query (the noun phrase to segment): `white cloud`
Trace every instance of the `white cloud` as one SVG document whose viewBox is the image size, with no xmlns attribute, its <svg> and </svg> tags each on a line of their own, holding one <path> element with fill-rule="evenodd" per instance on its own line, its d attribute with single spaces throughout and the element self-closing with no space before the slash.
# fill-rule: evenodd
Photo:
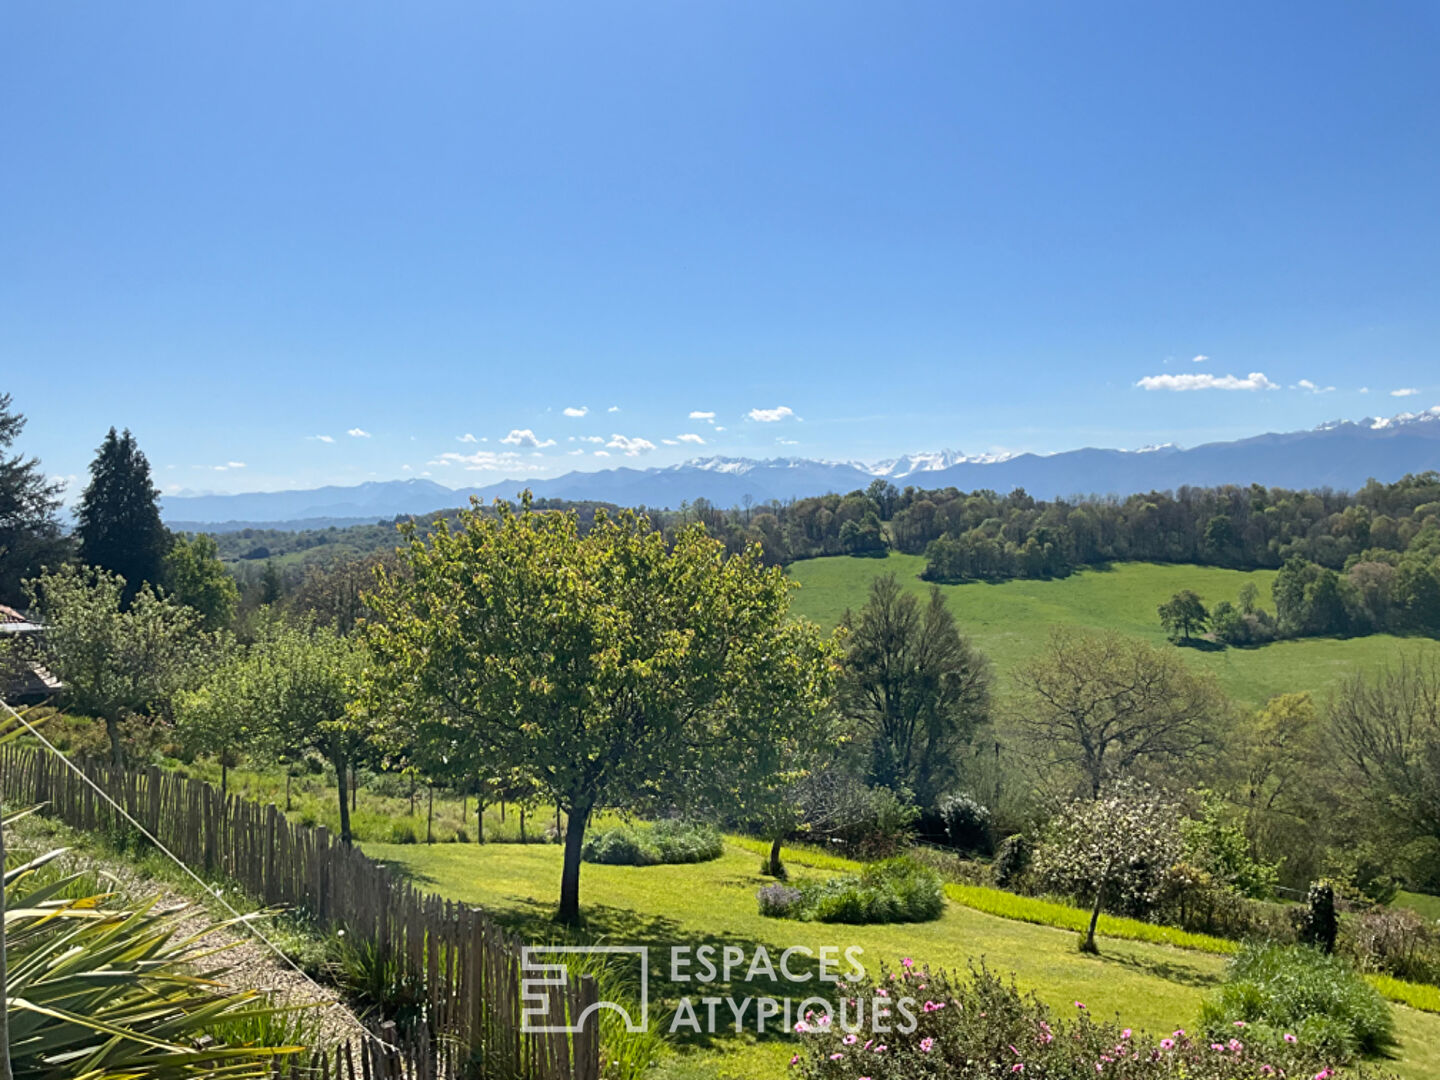
<svg viewBox="0 0 1440 1080">
<path fill-rule="evenodd" d="M 705 441 L 700 435 L 693 433 L 686 433 L 676 436 L 680 442 L 704 445 Z"/>
<path fill-rule="evenodd" d="M 719 432 L 723 432 L 727 429 L 723 426 L 716 426 L 714 430 L 718 433 Z"/>
<path fill-rule="evenodd" d="M 649 451 L 655 449 L 655 444 L 643 438 L 637 437 L 628 437 L 615 433 L 605 445 L 610 449 L 618 450 L 629 456 L 633 457 Z"/>
<path fill-rule="evenodd" d="M 1259 372 L 1251 372 L 1244 378 L 1232 375 L 1218 376 L 1207 374 L 1176 375 L 1168 374 L 1147 376 L 1139 380 L 1136 385 L 1146 390 L 1190 391 L 1215 389 L 1220 390 L 1242 390 L 1246 391 L 1278 389 L 1278 385 Z"/>
<path fill-rule="evenodd" d="M 537 449 L 555 445 L 555 439 L 539 440 L 531 429 L 512 429 L 507 436 L 500 440 L 503 444 L 527 447 Z"/>
<path fill-rule="evenodd" d="M 775 441 L 780 445 L 785 445 L 789 446 L 798 445 L 798 440 L 793 440 L 780 438 Z"/>
<path fill-rule="evenodd" d="M 372 434 L 358 427 L 347 430 L 347 435 L 357 438 L 370 438 Z"/>
<path fill-rule="evenodd" d="M 567 452 L 569 456 L 583 455 L 585 452 L 582 448 L 578 448 Z"/>
<path fill-rule="evenodd" d="M 582 436 L 578 439 L 583 442 L 598 444 L 605 442 L 604 437 L 600 436 Z"/>
<path fill-rule="evenodd" d="M 467 433 L 457 437 L 457 441 L 468 444 L 473 444 L 481 441 L 471 433 Z"/>
<path fill-rule="evenodd" d="M 593 452 L 593 456 L 600 458 L 607 458 L 611 455 L 606 451 L 602 450 L 598 450 Z"/>
<path fill-rule="evenodd" d="M 407 472 L 412 471 L 412 466 L 408 464 L 401 465 L 401 471 L 405 471 Z"/>
<path fill-rule="evenodd" d="M 1401 397 L 1413 396 L 1419 393 L 1418 388 L 1411 387 L 1398 389 L 1390 391 L 1390 396 Z"/>
<path fill-rule="evenodd" d="M 747 414 L 752 421 L 767 423 L 776 422 L 794 416 L 793 410 L 787 406 L 780 406 L 770 409 L 754 408 Z"/>
<path fill-rule="evenodd" d="M 322 434 L 318 435 L 306 436 L 307 439 L 329 444 L 335 442 L 334 437 Z"/>
<path fill-rule="evenodd" d="M 619 405 L 613 405 L 608 408 L 607 412 L 612 413 L 617 413 L 621 411 Z"/>
<path fill-rule="evenodd" d="M 677 440 L 668 438 L 662 438 L 662 444 L 669 446 L 674 446 L 679 445 Z"/>
<path fill-rule="evenodd" d="M 587 415 L 589 411 L 588 406 L 580 407 L 567 407 L 563 409 L 563 413 L 566 417 L 577 418 L 583 417 Z"/>
<path fill-rule="evenodd" d="M 704 420 L 713 423 L 716 415 L 714 411 L 701 411 L 698 410 L 689 412 L 689 419 L 696 420 Z"/>
<path fill-rule="evenodd" d="M 446 466 L 457 465 L 469 471 L 495 471 L 514 466 L 519 459 L 519 455 L 513 451 L 497 452 L 481 450 L 468 455 L 455 452 L 445 452 L 426 464 L 433 466 Z"/>
<path fill-rule="evenodd" d="M 1198 355 L 1193 358 L 1192 362 L 1197 363 L 1202 363 L 1207 361 L 1211 358 L 1205 355 Z"/>
<path fill-rule="evenodd" d="M 1360 387 L 1359 393 L 1366 394 L 1370 393 L 1370 389 L 1367 385 L 1366 387 Z"/>
<path fill-rule="evenodd" d="M 1303 389 L 1315 394 L 1322 394 L 1331 392 L 1337 389 L 1333 386 L 1321 387 L 1309 379 L 1300 379 L 1296 385 L 1296 388 Z"/>
<path fill-rule="evenodd" d="M 246 463 L 233 461 L 225 463 L 229 469 L 242 469 L 246 467 Z"/>
</svg>

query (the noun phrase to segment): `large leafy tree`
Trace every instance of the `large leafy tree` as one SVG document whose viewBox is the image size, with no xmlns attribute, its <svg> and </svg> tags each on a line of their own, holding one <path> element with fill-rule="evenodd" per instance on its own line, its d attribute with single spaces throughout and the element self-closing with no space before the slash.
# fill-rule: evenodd
<svg viewBox="0 0 1440 1080">
<path fill-rule="evenodd" d="M 65 699 L 71 709 L 104 719 L 114 762 L 122 763 L 120 724 L 129 715 L 168 715 L 179 690 L 194 672 L 211 643 L 200 630 L 196 612 L 143 586 L 128 605 L 124 604 L 125 581 L 103 570 L 69 566 L 32 580 L 29 595 L 42 613 L 47 627 L 39 645 L 43 662 L 65 685 Z"/>
<path fill-rule="evenodd" d="M 686 786 L 725 770 L 749 770 L 776 736 L 822 711 L 829 667 L 828 647 L 814 625 L 787 619 L 790 584 L 777 568 L 764 568 L 755 549 L 731 556 L 698 525 L 681 529 L 670 544 L 642 515 L 599 513 L 584 536 L 575 513 L 535 512 L 527 492 L 517 513 L 501 503 L 493 514 L 464 511 L 453 529 L 441 524 L 426 541 L 411 532 L 401 557 L 407 575 L 384 574 L 372 602 L 377 618 L 363 629 L 376 661 L 368 670 L 367 707 L 384 712 L 405 699 L 423 706 L 420 735 L 476 752 L 496 774 L 512 768 L 532 776 L 568 815 L 558 918 L 571 923 L 579 918 L 580 855 L 585 828 L 596 809 L 684 797 Z"/>
<path fill-rule="evenodd" d="M 924 806 L 932 803 L 956 778 L 958 764 L 977 730 L 989 720 L 991 678 L 988 661 L 961 634 L 939 588 L 933 585 L 926 603 L 904 591 L 893 573 L 874 580 L 866 606 L 856 616 L 847 612 L 843 624 L 847 631 L 842 703 L 869 747 L 871 781 L 911 795 Z"/>
<path fill-rule="evenodd" d="M 163 563 L 171 538 L 162 522 L 158 504 L 159 491 L 152 482 L 149 463 L 128 429 L 119 435 L 111 428 L 90 467 L 91 479 L 82 496 L 77 512 L 77 529 L 83 562 L 118 575 L 124 579 L 126 600 L 133 598 L 145 583 L 161 584 L 163 577 Z"/>
<path fill-rule="evenodd" d="M 177 535 L 164 560 L 164 580 L 166 588 L 181 602 L 198 612 L 208 630 L 217 630 L 228 626 L 233 619 L 239 599 L 239 588 L 220 560 L 215 539 L 207 534 L 183 535 Z"/>
<path fill-rule="evenodd" d="M 1139 771 L 1163 770 L 1181 764 L 1191 768 L 1203 754 L 1216 748 L 1224 733 L 1227 704 L 1211 679 L 1193 673 L 1175 650 L 1158 650 L 1143 642 L 1113 633 L 1090 635 L 1056 629 L 1042 652 L 1018 671 L 1014 721 L 1037 758 L 1047 766 L 1076 771 L 1092 798 L 1098 798 L 1105 782 Z"/>
<path fill-rule="evenodd" d="M 37 573 L 47 563 L 55 564 L 63 560 L 67 547 L 56 515 L 60 505 L 60 486 L 47 478 L 42 471 L 38 459 L 8 452 L 22 432 L 26 422 L 25 417 L 11 408 L 11 395 L 0 392 L 0 602 L 19 603 L 23 595 L 21 582 Z"/>
<path fill-rule="evenodd" d="M 183 699 L 182 726 L 198 747 L 222 754 L 242 744 L 247 753 L 273 756 L 310 750 L 321 754 L 334 765 L 337 778 L 341 842 L 351 843 L 349 769 L 366 742 L 366 726 L 350 714 L 363 656 L 356 643 L 323 626 L 296 625 L 274 616 L 258 620 L 254 642 L 218 668 L 196 693 Z"/>
<path fill-rule="evenodd" d="M 1185 589 L 1175 593 L 1170 600 L 1158 607 L 1157 611 L 1162 625 L 1172 642 L 1190 642 L 1192 634 L 1203 631 L 1211 618 L 1200 596 L 1192 590 Z"/>
</svg>

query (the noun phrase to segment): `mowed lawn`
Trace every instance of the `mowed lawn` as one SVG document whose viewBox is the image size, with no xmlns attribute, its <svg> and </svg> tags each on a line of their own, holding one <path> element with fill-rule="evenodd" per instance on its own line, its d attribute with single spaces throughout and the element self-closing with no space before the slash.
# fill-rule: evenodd
<svg viewBox="0 0 1440 1080">
<path fill-rule="evenodd" d="M 941 587 L 964 632 L 989 656 L 1002 680 L 1041 648 L 1053 626 L 1120 631 L 1168 647 L 1156 613 L 1156 607 L 1182 588 L 1195 590 L 1209 607 L 1224 599 L 1234 601 L 1248 580 L 1258 587 L 1261 605 L 1274 613 L 1270 593 L 1275 571 L 1236 571 L 1210 567 L 1144 563 L 1118 563 L 1109 569 L 1086 569 L 1064 579 L 1048 581 L 1017 580 L 996 584 L 974 583 Z M 1340 679 L 1356 671 L 1373 669 L 1408 652 L 1440 650 L 1440 643 L 1430 639 L 1375 635 L 1351 639 L 1319 638 L 1279 642 L 1257 648 L 1183 648 L 1186 659 L 1198 668 L 1213 672 L 1226 692 L 1240 704 L 1257 707 L 1279 693 L 1309 690 L 1321 698 Z M 892 554 L 885 558 L 833 557 L 796 562 L 788 571 L 801 586 L 792 599 L 792 610 L 829 628 L 838 624 L 846 609 L 863 607 L 870 584 L 878 576 L 892 572 L 918 596 L 930 588 L 919 576 L 926 562 L 922 556 Z"/>
<path fill-rule="evenodd" d="M 853 927 L 808 924 L 762 918 L 756 910 L 755 891 L 769 880 L 758 875 L 756 855 L 730 847 L 721 859 L 707 864 L 639 868 L 585 865 L 580 891 L 590 933 L 610 944 L 646 944 L 652 946 L 652 1022 L 667 1026 L 678 996 L 785 994 L 785 989 L 737 980 L 720 989 L 670 983 L 667 970 L 670 945 L 739 945 L 749 958 L 761 944 L 774 956 L 790 946 L 860 946 L 868 970 L 909 957 L 936 967 L 963 970 L 972 961 L 984 960 L 995 971 L 1014 972 L 1021 989 L 1031 989 L 1064 1016 L 1081 1000 L 1098 1016 L 1118 1015 L 1128 1024 L 1157 1033 L 1193 1023 L 1202 997 L 1223 974 L 1222 957 L 1135 942 L 1104 939 L 1099 958 L 1079 954 L 1074 933 L 997 918 L 949 902 L 941 920 L 924 925 Z M 558 894 L 561 851 L 557 846 L 364 844 L 367 855 L 401 868 L 423 888 L 486 908 L 530 941 L 556 937 L 548 918 Z M 712 1041 L 690 1041 L 660 1072 L 668 1080 L 726 1076 L 756 1080 L 783 1077 L 795 1044 L 787 1037 L 758 1039 L 729 1033 Z M 1397 1008 L 1403 1050 L 1394 1068 L 1407 1079 L 1440 1075 L 1440 1018 Z M 809 995 L 803 986 L 790 990 L 798 999 Z"/>
</svg>

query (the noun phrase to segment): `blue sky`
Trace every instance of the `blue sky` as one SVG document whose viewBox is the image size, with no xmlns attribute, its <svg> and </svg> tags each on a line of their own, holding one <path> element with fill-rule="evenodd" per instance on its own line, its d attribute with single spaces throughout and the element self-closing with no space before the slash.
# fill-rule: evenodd
<svg viewBox="0 0 1440 1080">
<path fill-rule="evenodd" d="M 133 428 L 166 489 L 255 490 L 428 474 L 451 486 L 611 465 L 665 464 L 706 453 L 874 459 L 943 446 L 973 452 L 1206 441 L 1433 406 L 1440 394 L 1440 9 L 1432 3 L 673 3 L 248 3 L 11 4 L 0 37 L 0 385 L 32 419 L 23 444 L 58 475 L 80 474 L 110 424 Z"/>
</svg>

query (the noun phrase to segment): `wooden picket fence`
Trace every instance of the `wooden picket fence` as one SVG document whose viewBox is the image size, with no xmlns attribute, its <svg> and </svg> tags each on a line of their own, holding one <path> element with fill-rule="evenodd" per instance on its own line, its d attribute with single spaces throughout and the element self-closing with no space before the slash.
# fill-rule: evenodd
<svg viewBox="0 0 1440 1080">
<path fill-rule="evenodd" d="M 598 1000 L 592 976 L 569 979 L 564 989 L 550 988 L 547 1016 L 521 1025 L 521 940 L 502 930 L 485 912 L 421 892 L 353 847 L 342 846 L 325 828 L 292 824 L 278 808 L 222 794 L 216 786 L 152 767 L 126 771 L 95 760 L 75 760 L 77 767 L 170 851 L 200 875 L 228 878 L 267 907 L 304 910 L 323 930 L 339 929 L 371 944 L 396 963 L 402 976 L 426 989 L 425 1019 L 401 1040 L 391 1028 L 315 1056 L 303 1070 L 324 1080 L 388 1080 L 392 1077 L 443 1080 L 599 1080 L 601 1063 L 597 1017 L 593 1012 L 580 1033 L 536 1032 L 533 1027 L 563 1028 Z M 45 804 L 45 812 L 82 831 L 123 827 L 123 819 L 59 758 L 47 751 L 13 743 L 0 747 L 0 784 L 10 805 Z"/>
</svg>

